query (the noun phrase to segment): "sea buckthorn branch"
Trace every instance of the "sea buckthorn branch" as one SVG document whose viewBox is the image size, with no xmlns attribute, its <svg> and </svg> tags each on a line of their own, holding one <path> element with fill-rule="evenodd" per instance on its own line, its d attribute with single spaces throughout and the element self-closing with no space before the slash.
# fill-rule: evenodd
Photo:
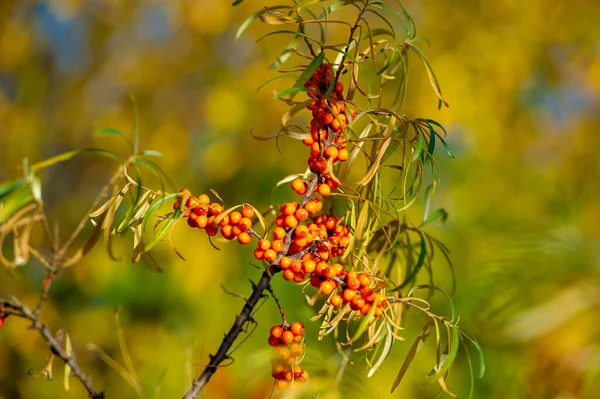
<svg viewBox="0 0 600 399">
<path fill-rule="evenodd" d="M 5 315 L 4 308 L 11 309 L 10 315 L 28 319 L 31 323 L 30 328 L 38 331 L 41 336 L 47 344 L 52 354 L 60 358 L 66 364 L 70 367 L 71 372 L 71 376 L 76 377 L 85 388 L 88 393 L 90 398 L 95 399 L 104 399 L 104 393 L 96 390 L 93 385 L 89 376 L 82 371 L 74 356 L 69 354 L 58 339 L 53 335 L 48 327 L 39 321 L 38 315 L 34 314 L 28 307 L 22 304 L 16 297 L 9 295 L 10 301 L 0 298 L 0 327 L 3 323 Z"/>
</svg>

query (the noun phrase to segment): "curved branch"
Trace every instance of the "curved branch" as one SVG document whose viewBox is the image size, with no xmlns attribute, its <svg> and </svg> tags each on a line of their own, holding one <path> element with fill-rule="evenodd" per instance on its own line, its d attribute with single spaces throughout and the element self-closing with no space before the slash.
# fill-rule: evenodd
<svg viewBox="0 0 600 399">
<path fill-rule="evenodd" d="M 32 323 L 31 328 L 37 330 L 49 347 L 53 354 L 61 359 L 65 363 L 69 365 L 71 369 L 71 374 L 79 380 L 88 392 L 90 398 L 95 399 L 104 399 L 104 392 L 97 392 L 93 385 L 89 376 L 83 372 L 73 356 L 70 356 L 62 346 L 56 337 L 51 332 L 47 326 L 39 321 L 38 316 L 31 311 L 28 307 L 22 304 L 16 297 L 9 295 L 11 301 L 0 300 L 0 306 L 4 306 L 18 312 L 11 314 L 30 320 Z"/>
</svg>

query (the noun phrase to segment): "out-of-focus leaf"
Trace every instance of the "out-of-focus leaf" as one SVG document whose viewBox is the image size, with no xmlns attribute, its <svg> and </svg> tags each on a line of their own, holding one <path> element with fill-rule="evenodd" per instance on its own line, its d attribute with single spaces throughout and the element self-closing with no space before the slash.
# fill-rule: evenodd
<svg viewBox="0 0 600 399">
<path fill-rule="evenodd" d="M 420 156 L 425 144 L 425 142 L 424 138 L 420 135 L 419 134 L 416 147 L 412 158 L 412 162 L 416 161 L 419 157 Z"/>
<path fill-rule="evenodd" d="M 102 128 L 96 132 L 97 137 L 98 136 L 117 136 L 122 138 L 128 145 L 133 152 L 133 144 L 129 138 L 123 133 L 119 130 L 115 128 Z"/>
<path fill-rule="evenodd" d="M 452 365 L 455 359 L 458 352 L 459 345 L 460 339 L 458 328 L 451 326 L 446 325 L 447 330 L 448 329 L 451 340 L 448 344 L 447 353 L 443 356 L 438 365 L 432 370 L 432 374 L 426 378 L 426 382 L 432 383 L 436 381 L 446 373 Z"/>
<path fill-rule="evenodd" d="M 469 340 L 474 346 L 478 352 L 479 356 L 480 363 L 480 367 L 479 378 L 483 378 L 486 369 L 485 364 L 484 354 L 482 349 L 478 341 L 471 337 L 463 331 L 460 331 L 460 334 L 465 338 Z"/>
<path fill-rule="evenodd" d="M 145 230 L 146 228 L 147 223 L 149 219 L 155 210 L 156 210 L 161 206 L 175 198 L 179 197 L 182 194 L 178 193 L 173 193 L 161 198 L 155 202 L 149 207 L 144 216 L 142 224 L 142 230 Z M 182 200 L 182 204 L 186 203 Z"/>
<path fill-rule="evenodd" d="M 375 300 L 372 305 L 367 315 L 363 317 L 355 333 L 351 339 L 351 342 L 356 342 L 364 333 L 367 329 L 374 318 L 375 309 L 379 306 Z"/>
<path fill-rule="evenodd" d="M 425 68 L 431 85 L 434 91 L 441 102 L 447 107 L 449 107 L 448 103 L 445 100 L 442 95 L 440 86 L 434 73 L 426 57 L 422 51 L 416 46 L 409 41 L 405 44 L 417 54 L 419 58 L 422 62 Z"/>
<path fill-rule="evenodd" d="M 33 197 L 36 201 L 42 201 L 42 194 L 41 181 L 37 175 L 38 174 L 32 173 L 30 177 L 30 181 L 31 189 Z"/>
<path fill-rule="evenodd" d="M 275 69 L 279 67 L 289 59 L 293 54 L 292 48 L 293 50 L 298 46 L 302 39 L 301 37 L 297 36 L 292 40 L 276 60 L 270 65 L 268 69 L 271 70 Z"/>
<path fill-rule="evenodd" d="M 314 58 L 301 75 L 295 84 L 292 88 L 298 89 L 289 93 L 293 94 L 290 97 L 292 100 L 297 91 L 301 91 L 300 89 L 304 89 L 303 91 L 307 91 L 309 90 L 304 88 L 304 84 L 309 80 L 319 67 L 322 63 L 324 58 L 324 54 L 325 53 L 321 52 Z M 278 98 L 283 95 L 281 91 L 276 98 Z"/>
<path fill-rule="evenodd" d="M 78 155 L 87 153 L 91 153 L 100 155 L 108 157 L 113 159 L 120 163 L 123 163 L 123 160 L 116 154 L 110 151 L 102 149 L 94 148 L 86 148 L 82 149 L 78 149 L 66 152 L 55 156 L 43 161 L 39 162 L 30 166 L 32 170 L 39 170 L 57 164 L 55 163 L 63 162 L 69 160 Z"/>
<path fill-rule="evenodd" d="M 68 362 L 65 363 L 64 376 L 64 381 L 63 379 L 64 386 L 66 391 L 69 391 L 69 379 L 71 371 L 71 368 Z M 70 358 L 73 354 L 71 342 L 69 334 L 65 331 L 65 352 Z"/>
<path fill-rule="evenodd" d="M 19 210 L 29 203 L 34 200 L 34 197 L 31 188 L 28 186 L 21 186 L 7 195 L 6 195 L 1 199 L 0 204 L 0 224 L 3 223 Z"/>
<path fill-rule="evenodd" d="M 401 382 L 404 376 L 415 356 L 420 349 L 422 345 L 425 341 L 430 333 L 434 323 L 434 321 L 430 319 L 425 325 L 421 332 L 417 337 L 413 343 L 406 356 L 404 361 L 392 386 L 390 391 L 392 394 Z"/>
<path fill-rule="evenodd" d="M 4 199 L 3 198 L 19 188 L 24 186 L 27 184 L 27 180 L 24 178 L 22 178 L 17 180 L 4 182 L 5 183 L 0 184 L 0 200 Z"/>
<path fill-rule="evenodd" d="M 158 157 L 162 157 L 163 155 L 161 152 L 153 150 L 144 150 L 143 153 L 144 156 L 151 156 Z"/>
<path fill-rule="evenodd" d="M 441 218 L 442 222 L 446 220 L 448 216 L 447 212 L 442 208 L 440 208 L 428 216 L 419 227 L 420 228 L 422 228 L 428 224 L 432 223 L 436 220 Z"/>
<path fill-rule="evenodd" d="M 361 180 L 356 183 L 360 186 L 363 186 L 367 184 L 372 180 L 379 168 L 384 155 L 391 141 L 391 134 L 394 126 L 396 122 L 396 116 L 391 116 L 385 131 L 384 132 L 382 137 L 387 139 L 381 144 L 378 150 L 376 158 L 373 162 L 369 169 L 369 170 Z"/>
<path fill-rule="evenodd" d="M 410 283 L 415 280 L 420 270 L 425 262 L 427 251 L 425 240 L 422 234 L 420 234 L 421 242 L 420 247 L 420 251 L 419 256 L 417 262 L 412 270 L 412 271 L 400 285 L 392 289 L 391 291 L 395 291 L 399 289 L 403 288 Z"/>
<path fill-rule="evenodd" d="M 372 377 L 387 357 L 391 351 L 393 340 L 393 336 L 390 325 L 386 323 L 386 327 L 385 340 L 381 353 L 378 358 L 369 371 L 367 375 L 368 378 Z"/>
</svg>

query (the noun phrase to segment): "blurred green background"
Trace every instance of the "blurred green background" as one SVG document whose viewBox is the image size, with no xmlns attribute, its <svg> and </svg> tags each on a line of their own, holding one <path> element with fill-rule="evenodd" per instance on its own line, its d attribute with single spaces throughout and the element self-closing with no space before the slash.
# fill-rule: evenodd
<svg viewBox="0 0 600 399">
<path fill-rule="evenodd" d="M 448 209 L 450 220 L 433 230 L 451 249 L 458 283 L 454 298 L 463 328 L 477 338 L 485 350 L 487 375 L 475 381 L 475 398 L 600 398 L 600 205 L 599 121 L 600 117 L 600 3 L 580 0 L 570 2 L 524 1 L 408 1 L 404 3 L 431 47 L 425 49 L 451 108 L 440 110 L 420 63 L 414 58 L 404 114 L 435 119 L 445 125 L 456 159 L 438 156 L 444 174 L 433 205 Z M 304 170 L 306 152 L 299 142 L 281 139 L 282 156 L 272 143 L 252 140 L 249 129 L 264 135 L 276 133 L 285 105 L 272 99 L 272 88 L 286 88 L 281 80 L 257 93 L 258 84 L 276 75 L 266 68 L 287 42 L 285 37 L 254 43 L 269 27 L 256 23 L 236 42 L 237 26 L 264 3 L 249 0 L 234 8 L 225 0 L 120 1 L 112 0 L 1 1 L 0 6 L 0 181 L 19 177 L 22 158 L 37 161 L 76 147 L 95 146 L 126 152 L 120 142 L 93 135 L 101 127 L 114 127 L 131 134 L 134 120 L 129 92 L 138 100 L 143 148 L 160 150 L 165 156 L 158 161 L 178 185 L 198 194 L 213 187 L 230 205 L 246 201 L 266 208 L 266 194 L 281 177 Z M 136 397 L 135 391 L 84 346 L 93 342 L 120 361 L 113 312 L 119 306 L 126 339 L 147 397 L 180 398 L 210 352 L 214 352 L 243 303 L 220 288 L 249 295 L 248 279 L 260 274 L 250 265 L 252 248 L 231 244 L 214 251 L 203 234 L 180 226 L 174 240 L 187 261 L 179 260 L 165 243 L 153 252 L 167 273 L 156 274 L 142 264 L 129 264 L 131 242 L 126 237 L 115 242 L 121 262 L 111 262 L 100 244 L 79 267 L 58 276 L 41 319 L 53 328 L 69 328 L 79 361 L 108 399 Z M 85 393 L 75 379 L 66 394 L 58 361 L 53 381 L 34 380 L 26 370 L 41 368 L 47 353 L 43 341 L 20 320 L 11 318 L 0 331 L 0 399 L 84 397 Z M 424 320 L 416 316 L 410 319 L 405 342 L 399 342 L 378 374 L 366 380 L 366 366 L 357 356 L 336 388 L 340 398 L 434 398 L 439 387 L 420 384 L 436 359 L 431 342 L 419 353 L 403 383 L 392 396 L 388 392 L 404 356 Z M 263 398 L 269 396 L 271 381 L 266 340 L 269 327 L 280 320 L 273 301 L 267 301 L 257 315 L 258 329 L 235 354 L 235 363 L 218 371 L 203 398 Z M 114 166 L 90 156 L 44 171 L 44 195 L 52 220 L 61 219 L 61 235 L 67 235 Z M 308 390 L 331 388 L 340 360 L 330 339 L 316 342 L 317 324 L 308 322 L 306 366 L 314 379 Z M 33 306 L 44 274 L 40 265 L 34 262 L 18 270 L 19 280 L 0 269 L 0 291 L 11 291 Z M 306 305 L 301 291 L 277 279 L 275 285 L 291 320 L 307 320 L 316 311 Z M 462 397 L 469 395 L 469 365 L 463 351 L 448 380 L 449 388 Z M 331 25 L 332 36 L 346 38 L 346 29 Z M 351 8 L 340 13 L 341 18 L 356 18 Z M 433 302 L 442 313 L 445 309 L 442 300 Z M 447 291 L 452 287 L 448 279 L 440 283 Z M 276 191 L 275 203 L 285 197 Z"/>
</svg>

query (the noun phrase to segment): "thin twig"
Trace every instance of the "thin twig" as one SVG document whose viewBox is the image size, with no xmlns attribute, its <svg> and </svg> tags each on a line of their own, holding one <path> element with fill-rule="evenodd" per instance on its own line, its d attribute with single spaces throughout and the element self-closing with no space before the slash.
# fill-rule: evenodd
<svg viewBox="0 0 600 399">
<path fill-rule="evenodd" d="M 271 285 L 269 284 L 267 288 L 269 292 L 270 292 L 272 297 L 275 301 L 279 309 L 282 319 L 282 325 L 284 330 L 287 330 L 290 326 L 287 321 L 284 310 L 280 302 Z"/>
<path fill-rule="evenodd" d="M 104 392 L 97 392 L 93 385 L 89 376 L 83 372 L 73 356 L 68 354 L 62 346 L 57 338 L 53 335 L 48 327 L 40 322 L 37 316 L 26 306 L 22 304 L 16 297 L 9 295 L 10 302 L 0 298 L 0 305 L 8 307 L 19 312 L 17 316 L 25 318 L 31 321 L 32 323 L 30 328 L 37 330 L 47 344 L 54 355 L 58 357 L 64 362 L 70 366 L 71 370 L 71 375 L 79 379 L 87 391 L 91 399 L 104 399 Z"/>
</svg>

